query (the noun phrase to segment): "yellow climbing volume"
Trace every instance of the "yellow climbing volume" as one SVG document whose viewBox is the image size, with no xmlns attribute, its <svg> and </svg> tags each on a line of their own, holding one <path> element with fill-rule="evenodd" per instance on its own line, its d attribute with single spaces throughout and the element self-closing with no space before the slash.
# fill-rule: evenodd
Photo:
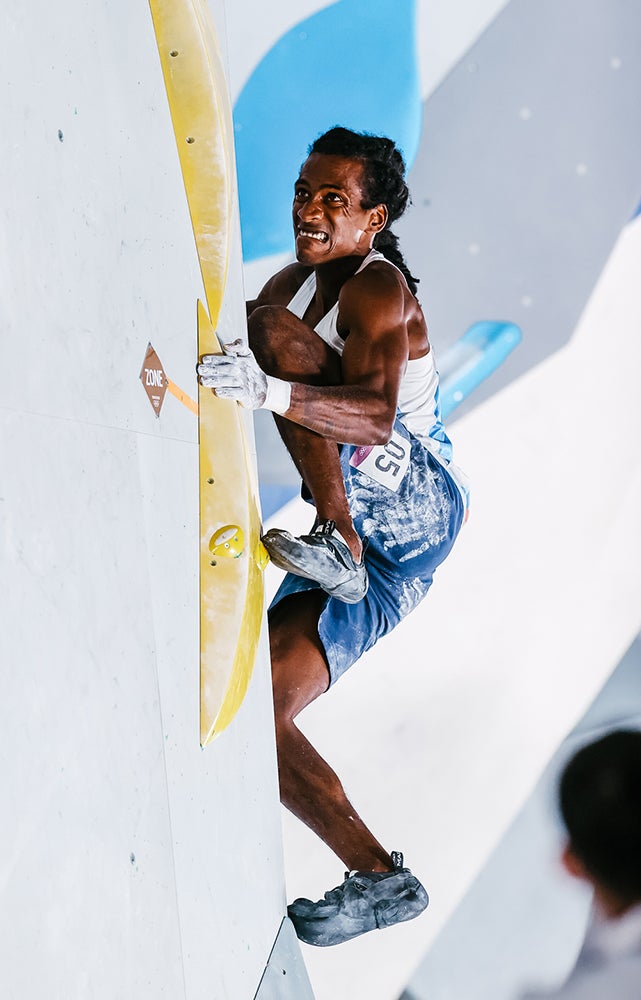
<svg viewBox="0 0 641 1000">
<path fill-rule="evenodd" d="M 216 398 L 210 389 L 199 388 L 200 597 L 200 743 L 205 746 L 230 723 L 241 704 L 252 673 L 262 620 L 264 551 L 260 539 L 260 516 L 255 468 L 247 444 L 243 415 L 237 403 Z M 221 352 L 216 332 L 225 293 L 230 254 L 230 233 L 235 207 L 236 187 L 230 102 L 214 27 L 206 0 L 149 0 L 208 307 L 198 301 L 198 356 Z"/>
</svg>

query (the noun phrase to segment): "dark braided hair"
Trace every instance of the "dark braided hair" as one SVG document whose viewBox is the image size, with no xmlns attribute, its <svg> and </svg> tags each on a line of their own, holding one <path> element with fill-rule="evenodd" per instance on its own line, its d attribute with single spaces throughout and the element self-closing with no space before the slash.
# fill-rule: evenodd
<svg viewBox="0 0 641 1000">
<path fill-rule="evenodd" d="M 334 127 L 322 135 L 309 147 L 308 154 L 316 153 L 358 159 L 363 165 L 363 199 L 361 206 L 364 210 L 384 203 L 388 211 L 388 218 L 385 228 L 374 237 L 373 246 L 401 270 L 412 294 L 416 295 L 419 280 L 411 274 L 400 249 L 398 239 L 389 227 L 402 216 L 410 200 L 409 191 L 405 181 L 405 164 L 402 156 L 392 140 L 367 133 L 360 133 L 341 127 Z"/>
</svg>

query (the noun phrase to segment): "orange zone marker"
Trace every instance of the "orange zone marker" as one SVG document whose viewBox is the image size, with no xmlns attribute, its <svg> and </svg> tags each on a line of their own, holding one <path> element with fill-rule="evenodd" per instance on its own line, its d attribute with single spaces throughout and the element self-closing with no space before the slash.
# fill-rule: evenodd
<svg viewBox="0 0 641 1000">
<path fill-rule="evenodd" d="M 166 377 L 166 381 L 167 389 L 173 396 L 193 413 L 197 416 L 199 411 L 197 402 L 190 397 L 174 383 L 170 379 Z"/>
</svg>

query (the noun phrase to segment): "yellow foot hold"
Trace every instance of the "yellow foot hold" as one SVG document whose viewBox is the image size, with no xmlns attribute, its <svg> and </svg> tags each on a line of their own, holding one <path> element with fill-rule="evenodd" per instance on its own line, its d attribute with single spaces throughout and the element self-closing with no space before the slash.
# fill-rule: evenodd
<svg viewBox="0 0 641 1000">
<path fill-rule="evenodd" d="M 261 571 L 264 571 L 270 560 L 268 552 L 261 540 L 259 539 L 255 548 L 254 557 L 256 564 Z"/>
<path fill-rule="evenodd" d="M 216 557 L 238 558 L 243 554 L 244 548 L 244 535 L 242 529 L 236 525 L 227 525 L 218 529 L 211 537 L 209 544 L 209 549 L 212 555 Z"/>
</svg>

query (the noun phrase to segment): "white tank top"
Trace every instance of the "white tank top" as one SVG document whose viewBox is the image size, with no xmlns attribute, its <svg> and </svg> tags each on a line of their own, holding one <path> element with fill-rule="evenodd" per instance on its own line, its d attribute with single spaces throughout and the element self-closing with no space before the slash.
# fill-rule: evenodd
<svg viewBox="0 0 641 1000">
<path fill-rule="evenodd" d="M 438 395 L 439 380 L 432 349 L 423 357 L 408 361 L 399 389 L 397 416 L 411 433 L 432 450 L 436 444 L 439 457 L 449 462 L 452 453 L 451 444 L 445 433 L 440 418 Z M 337 329 L 339 303 L 337 302 L 317 324 L 314 329 L 324 342 L 342 357 L 344 342 Z M 291 300 L 287 308 L 301 320 L 316 293 L 316 276 L 313 270 Z M 359 273 L 373 261 L 384 261 L 392 267 L 397 267 L 377 250 L 371 250 L 355 273 Z"/>
</svg>

